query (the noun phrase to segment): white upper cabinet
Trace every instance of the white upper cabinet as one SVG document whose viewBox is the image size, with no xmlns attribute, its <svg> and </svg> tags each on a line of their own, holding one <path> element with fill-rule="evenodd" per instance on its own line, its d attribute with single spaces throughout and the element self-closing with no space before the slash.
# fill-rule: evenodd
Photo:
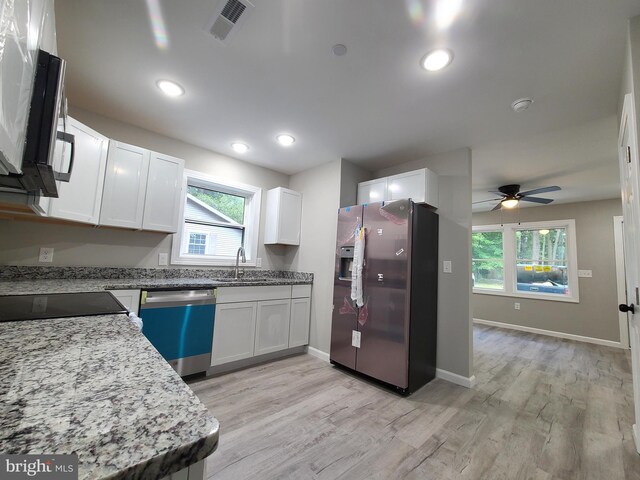
<svg viewBox="0 0 640 480">
<path fill-rule="evenodd" d="M 426 168 L 418 170 L 387 177 L 387 200 L 394 200 L 410 198 L 417 203 L 426 203 L 434 207 L 438 207 L 438 190 L 437 175 Z"/>
<path fill-rule="evenodd" d="M 437 208 L 438 206 L 438 175 L 428 169 L 422 169 L 391 176 L 358 184 L 358 204 L 369 203 L 380 201 L 391 201 L 401 199 L 409 198 L 418 203 L 424 203 Z"/>
<path fill-rule="evenodd" d="M 270 189 L 267 193 L 265 230 L 264 243 L 269 244 L 299 245 L 300 241 L 302 202 L 302 196 L 300 193 L 281 187 Z"/>
<path fill-rule="evenodd" d="M 100 220 L 100 225 L 123 227 L 137 229 L 142 228 L 150 154 L 149 150 L 119 142 L 112 141 L 109 146 Z"/>
<path fill-rule="evenodd" d="M 387 189 L 387 178 L 382 178 L 369 181 L 358 183 L 357 200 L 357 204 L 365 204 L 379 202 L 385 200 L 385 197 Z"/>
<path fill-rule="evenodd" d="M 99 220 L 109 141 L 107 138 L 83 124 L 68 116 L 67 131 L 75 136 L 75 152 L 72 173 L 69 182 L 57 182 L 59 197 L 51 199 L 49 206 L 49 216 L 83 223 L 98 224 Z M 58 141 L 57 146 L 66 145 Z M 56 156 L 58 153 L 58 148 L 56 148 Z"/>
<path fill-rule="evenodd" d="M 178 231 L 184 160 L 157 153 L 151 152 L 148 175 L 142 229 L 147 230 L 174 233 Z"/>
</svg>

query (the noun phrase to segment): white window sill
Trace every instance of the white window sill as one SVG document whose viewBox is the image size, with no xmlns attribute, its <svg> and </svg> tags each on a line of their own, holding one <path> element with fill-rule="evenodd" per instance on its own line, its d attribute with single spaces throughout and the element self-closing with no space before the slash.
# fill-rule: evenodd
<svg viewBox="0 0 640 480">
<path fill-rule="evenodd" d="M 538 293 L 528 293 L 522 292 L 512 293 L 501 290 L 496 290 L 473 288 L 472 290 L 474 294 L 480 294 L 521 298 L 550 301 L 556 301 L 572 303 L 579 303 L 579 298 L 576 296 L 569 296 Z"/>
</svg>

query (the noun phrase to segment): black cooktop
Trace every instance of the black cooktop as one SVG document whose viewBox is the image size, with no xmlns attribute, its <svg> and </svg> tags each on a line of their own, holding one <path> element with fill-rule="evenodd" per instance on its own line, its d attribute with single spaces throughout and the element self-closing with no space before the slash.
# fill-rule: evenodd
<svg viewBox="0 0 640 480">
<path fill-rule="evenodd" d="M 110 314 L 127 313 L 127 309 L 109 292 L 69 293 L 20 295 L 0 296 L 0 322 L 41 319 L 63 318 L 81 316 Z"/>
</svg>

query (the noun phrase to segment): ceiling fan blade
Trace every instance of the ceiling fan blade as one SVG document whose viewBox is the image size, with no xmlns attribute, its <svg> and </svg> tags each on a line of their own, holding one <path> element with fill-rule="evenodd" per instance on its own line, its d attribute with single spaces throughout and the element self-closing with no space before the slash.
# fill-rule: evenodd
<svg viewBox="0 0 640 480">
<path fill-rule="evenodd" d="M 488 193 L 491 193 L 497 195 L 503 196 L 505 195 L 502 192 L 498 191 L 493 190 L 495 191 L 488 191 Z"/>
<path fill-rule="evenodd" d="M 537 197 L 530 197 L 526 196 L 528 197 L 523 197 L 518 200 L 523 201 L 524 201 L 543 204 L 548 204 L 554 201 L 552 199 Z"/>
<path fill-rule="evenodd" d="M 476 204 L 489 202 L 501 200 L 502 199 L 498 198 L 496 199 L 492 199 L 480 201 L 472 202 L 472 204 Z"/>
<path fill-rule="evenodd" d="M 499 203 L 490 211 L 495 211 L 501 209 L 502 205 L 501 201 L 500 203 Z"/>
<path fill-rule="evenodd" d="M 518 193 L 520 194 L 518 195 L 522 197 L 535 194 L 544 193 L 561 190 L 561 188 L 557 186 L 548 186 L 550 187 L 545 187 L 537 189 L 527 191 Z"/>
</svg>

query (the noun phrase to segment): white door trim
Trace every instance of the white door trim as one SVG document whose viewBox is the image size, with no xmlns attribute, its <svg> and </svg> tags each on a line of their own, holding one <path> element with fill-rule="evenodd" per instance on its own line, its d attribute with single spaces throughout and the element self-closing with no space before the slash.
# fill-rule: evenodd
<svg viewBox="0 0 640 480">
<path fill-rule="evenodd" d="M 617 300 L 617 304 L 627 304 L 626 285 L 625 273 L 624 256 L 623 225 L 623 216 L 613 216 L 614 232 L 614 245 L 616 270 Z M 620 335 L 620 346 L 623 348 L 629 348 L 629 335 L 628 316 L 626 313 L 618 312 Z"/>
</svg>

